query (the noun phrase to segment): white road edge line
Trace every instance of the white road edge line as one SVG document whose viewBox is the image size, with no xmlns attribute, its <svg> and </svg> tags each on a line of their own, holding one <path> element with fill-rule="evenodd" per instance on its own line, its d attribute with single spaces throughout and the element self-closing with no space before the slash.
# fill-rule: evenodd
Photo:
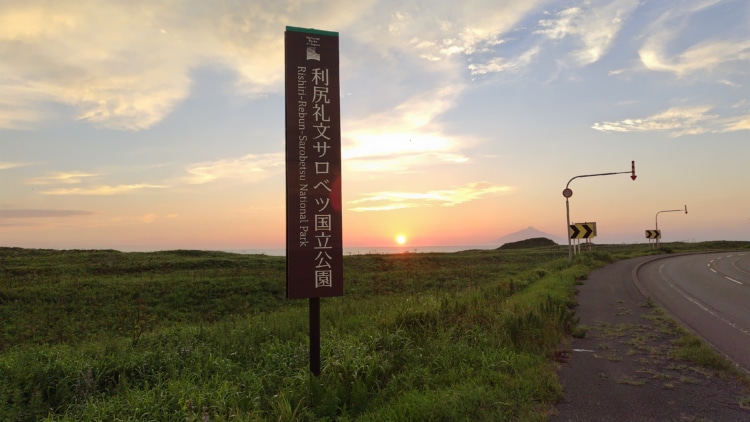
<svg viewBox="0 0 750 422">
<path fill-rule="evenodd" d="M 724 317 L 685 292 L 673 283 L 669 278 L 664 275 L 662 271 L 665 265 L 666 264 L 661 264 L 659 268 L 659 275 L 669 286 L 671 288 L 684 298 L 699 307 L 704 311 L 730 326 L 745 335 L 750 336 L 750 330 L 746 330 Z"/>
<path fill-rule="evenodd" d="M 738 284 L 743 285 L 743 283 L 739 281 L 733 279 L 727 276 L 724 277 L 729 280 Z"/>
</svg>

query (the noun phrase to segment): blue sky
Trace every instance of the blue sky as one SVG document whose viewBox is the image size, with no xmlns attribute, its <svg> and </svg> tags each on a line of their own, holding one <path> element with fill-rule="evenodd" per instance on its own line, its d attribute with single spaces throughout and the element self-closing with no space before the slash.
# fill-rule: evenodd
<svg viewBox="0 0 750 422">
<path fill-rule="evenodd" d="M 659 214 L 664 241 L 750 240 L 750 201 L 747 165 L 750 155 L 750 3 L 745 0 L 599 1 L 213 1 L 21 1 L 0 2 L 0 245 L 61 248 L 111 248 L 123 250 L 281 248 L 284 241 L 284 147 L 283 46 L 286 25 L 339 32 L 340 42 L 345 246 L 389 246 L 402 234 L 410 245 L 481 245 L 529 226 L 565 238 L 565 201 L 560 192 L 575 175 L 628 171 L 634 159 L 638 180 L 621 175 L 573 180 L 572 221 L 597 221 L 599 243 L 646 242 L 643 231 L 654 228 L 656 212 L 688 206 L 689 213 Z"/>
</svg>

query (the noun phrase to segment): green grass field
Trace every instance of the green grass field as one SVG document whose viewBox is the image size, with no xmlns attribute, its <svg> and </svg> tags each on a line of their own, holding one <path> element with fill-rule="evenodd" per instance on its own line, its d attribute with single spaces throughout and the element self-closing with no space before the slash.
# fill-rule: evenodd
<svg viewBox="0 0 750 422">
<path fill-rule="evenodd" d="M 348 421 L 453 421 L 544 420 L 562 394 L 553 357 L 576 329 L 574 286 L 593 269 L 619 259 L 654 253 L 647 245 L 599 245 L 567 264 L 567 246 L 451 253 L 416 253 L 345 256 L 345 297 L 321 299 L 321 377 L 309 375 L 307 300 L 285 300 L 285 258 L 189 250 L 130 254 L 107 250 L 65 251 L 0 248 L 0 416 L 12 421 L 231 421 Z M 660 253 L 705 250 L 750 249 L 749 242 L 716 242 L 689 244 L 666 244 Z"/>
</svg>

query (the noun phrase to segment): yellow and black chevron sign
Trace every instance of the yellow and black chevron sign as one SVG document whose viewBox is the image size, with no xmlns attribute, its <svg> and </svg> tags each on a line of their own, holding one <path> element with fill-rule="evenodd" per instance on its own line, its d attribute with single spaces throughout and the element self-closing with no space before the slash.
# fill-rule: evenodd
<svg viewBox="0 0 750 422">
<path fill-rule="evenodd" d="M 596 236 L 596 223 L 594 222 L 592 223 L 574 223 L 569 226 L 569 239 L 588 239 L 592 238 Z"/>
<path fill-rule="evenodd" d="M 645 234 L 647 239 L 660 239 L 661 237 L 661 231 L 659 230 L 645 230 Z"/>
</svg>

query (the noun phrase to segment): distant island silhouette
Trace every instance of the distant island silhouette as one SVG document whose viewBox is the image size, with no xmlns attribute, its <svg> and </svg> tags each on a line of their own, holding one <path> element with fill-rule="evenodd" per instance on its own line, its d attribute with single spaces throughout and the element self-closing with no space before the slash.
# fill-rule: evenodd
<svg viewBox="0 0 750 422">
<path fill-rule="evenodd" d="M 520 249 L 555 246 L 558 246 L 558 244 L 552 240 L 544 237 L 538 237 L 519 241 L 506 243 L 496 249 L 500 250 L 509 249 Z"/>
<path fill-rule="evenodd" d="M 565 240 L 541 231 L 531 226 L 528 227 L 528 228 L 506 235 L 491 242 L 492 244 L 503 245 L 509 243 L 517 242 L 528 239 L 541 238 L 546 238 L 551 240 L 557 244 L 562 244 Z"/>
</svg>

